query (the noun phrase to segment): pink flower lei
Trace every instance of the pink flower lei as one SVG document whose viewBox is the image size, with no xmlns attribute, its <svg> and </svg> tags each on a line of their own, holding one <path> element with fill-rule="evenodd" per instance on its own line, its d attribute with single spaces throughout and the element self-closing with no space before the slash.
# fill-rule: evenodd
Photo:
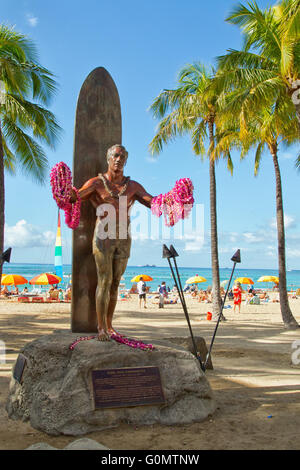
<svg viewBox="0 0 300 470">
<path fill-rule="evenodd" d="M 135 349 L 140 349 L 146 351 L 150 351 L 156 349 L 153 345 L 148 343 L 148 344 L 136 339 L 132 338 L 127 338 L 124 336 L 116 332 L 116 333 L 110 335 L 111 339 L 112 339 L 117 342 L 128 346 Z M 75 346 L 80 342 L 97 338 L 97 336 L 93 335 L 92 336 L 80 337 L 75 340 L 69 347 L 70 350 L 74 350 Z"/>
<path fill-rule="evenodd" d="M 151 204 L 151 212 L 159 217 L 164 213 L 165 223 L 168 226 L 172 226 L 180 220 L 186 218 L 189 214 L 194 204 L 193 191 L 194 188 L 192 182 L 189 178 L 183 178 L 175 182 L 174 188 L 166 194 L 161 194 L 153 198 Z"/>
<path fill-rule="evenodd" d="M 57 204 L 59 208 L 65 210 L 65 220 L 68 227 L 74 229 L 78 226 L 80 218 L 80 214 L 81 200 L 77 189 L 72 186 L 72 177 L 71 172 L 69 168 L 64 162 L 60 162 L 53 167 L 50 174 L 50 185 L 51 183 L 53 197 Z M 70 201 L 72 190 L 76 192 L 77 198 L 76 202 L 73 205 Z"/>
</svg>

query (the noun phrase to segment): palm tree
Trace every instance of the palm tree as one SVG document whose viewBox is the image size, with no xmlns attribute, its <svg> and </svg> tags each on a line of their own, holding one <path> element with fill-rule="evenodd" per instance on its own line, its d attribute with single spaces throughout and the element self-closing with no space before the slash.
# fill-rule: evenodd
<svg viewBox="0 0 300 470">
<path fill-rule="evenodd" d="M 164 90 L 154 101 L 150 108 L 155 118 L 162 118 L 155 136 L 150 144 L 150 150 L 153 155 L 161 152 L 163 145 L 171 141 L 178 135 L 190 134 L 194 152 L 198 155 L 204 156 L 206 152 L 205 143 L 208 136 L 209 144 L 207 152 L 209 160 L 210 200 L 211 246 L 211 257 L 213 284 L 212 292 L 214 320 L 221 310 L 221 304 L 218 249 L 217 222 L 216 186 L 215 165 L 213 154 L 216 138 L 215 132 L 218 121 L 217 97 L 215 96 L 205 99 L 204 94 L 215 73 L 213 69 L 209 71 L 200 63 L 185 66 L 179 73 L 177 89 L 169 90 Z M 232 163 L 228 153 L 228 167 L 232 172 Z"/>
<path fill-rule="evenodd" d="M 38 63 L 36 47 L 27 37 L 4 25 L 0 25 L 0 83 L 1 87 L 0 106 L 0 253 L 3 253 L 4 236 L 5 204 L 4 169 L 14 174 L 17 163 L 24 172 L 41 184 L 44 180 L 47 165 L 47 156 L 38 141 L 54 148 L 60 129 L 53 114 L 41 105 L 48 105 L 56 89 L 55 81 L 52 74 Z M 0 279 L 2 270 L 0 265 Z"/>
<path fill-rule="evenodd" d="M 256 147 L 254 172 L 257 176 L 264 149 L 268 149 L 273 161 L 276 183 L 276 208 L 278 251 L 279 291 L 281 312 L 284 326 L 289 329 L 294 329 L 300 327 L 293 316 L 289 305 L 286 284 L 286 266 L 285 243 L 284 215 L 281 176 L 278 158 L 278 152 L 279 146 L 289 146 L 294 144 L 298 139 L 298 125 L 293 104 L 289 101 L 282 101 L 279 95 L 278 99 L 272 107 L 263 109 L 255 114 L 246 122 L 242 120 L 236 119 L 233 126 L 233 121 L 231 121 L 231 128 L 227 127 L 225 119 L 223 123 L 225 127 L 220 138 L 215 150 L 216 155 L 220 156 L 223 152 L 227 153 L 230 148 L 235 147 L 241 149 L 241 158 L 243 159 L 253 147 Z"/>
<path fill-rule="evenodd" d="M 242 109 L 245 114 L 250 113 L 253 108 L 268 106 L 277 99 L 279 93 L 282 100 L 292 101 L 296 111 L 300 136 L 300 4 L 300 0 L 282 0 L 279 4 L 261 11 L 255 1 L 248 2 L 246 6 L 239 4 L 228 17 L 227 21 L 240 27 L 244 36 L 244 44 L 241 51 L 229 49 L 227 54 L 218 58 L 219 69 L 214 85 L 214 92 L 227 90 L 228 91 L 243 89 L 246 82 L 248 85 L 247 92 L 242 95 L 238 92 L 236 98 L 240 104 L 242 98 Z"/>
</svg>

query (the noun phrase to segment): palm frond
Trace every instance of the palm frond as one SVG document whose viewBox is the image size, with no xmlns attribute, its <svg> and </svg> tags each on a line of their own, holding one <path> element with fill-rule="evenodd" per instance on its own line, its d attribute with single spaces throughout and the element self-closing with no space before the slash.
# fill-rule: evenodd
<svg viewBox="0 0 300 470">
<path fill-rule="evenodd" d="M 39 145 L 27 134 L 11 120 L 6 115 L 2 119 L 2 127 L 4 138 L 14 150 L 14 154 L 17 160 L 19 165 L 24 173 L 30 176 L 39 183 L 43 183 L 45 179 L 45 174 L 48 167 L 48 163 L 46 155 L 42 147 Z"/>
<path fill-rule="evenodd" d="M 259 175 L 258 174 L 260 163 L 264 146 L 263 142 L 260 142 L 258 146 L 257 147 L 255 155 L 254 173 L 255 176 Z"/>
<path fill-rule="evenodd" d="M 16 170 L 15 166 L 16 160 L 15 156 L 8 147 L 6 141 L 4 137 L 2 135 L 2 145 L 4 156 L 4 168 L 6 171 L 12 175 L 14 175 Z"/>
<path fill-rule="evenodd" d="M 207 138 L 207 124 L 205 120 L 201 120 L 194 128 L 192 132 L 191 138 L 192 138 L 193 151 L 194 151 L 196 155 L 200 155 L 203 157 L 205 153 L 205 142 Z"/>
<path fill-rule="evenodd" d="M 60 136 L 62 130 L 58 124 L 53 113 L 42 107 L 34 103 L 21 99 L 19 96 L 8 93 L 6 95 L 5 111 L 7 116 L 14 121 L 25 130 L 30 129 L 33 133 L 34 136 L 50 146 L 51 148 L 55 148 L 56 143 Z"/>
</svg>

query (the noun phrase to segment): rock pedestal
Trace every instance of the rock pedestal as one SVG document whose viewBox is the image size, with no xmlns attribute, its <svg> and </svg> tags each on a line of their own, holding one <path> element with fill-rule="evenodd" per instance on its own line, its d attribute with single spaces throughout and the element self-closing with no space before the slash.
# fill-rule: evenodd
<svg viewBox="0 0 300 470">
<path fill-rule="evenodd" d="M 139 425 L 162 424 L 166 425 L 185 424 L 202 421 L 214 412 L 215 404 L 210 386 L 205 375 L 201 370 L 196 358 L 182 347 L 165 341 L 152 342 L 155 348 L 152 352 L 134 349 L 114 341 L 100 342 L 95 339 L 80 342 L 72 352 L 68 346 L 79 336 L 67 331 L 60 331 L 40 338 L 28 344 L 20 351 L 26 358 L 21 384 L 12 377 L 6 409 L 10 418 L 29 421 L 32 427 L 52 435 L 66 434 L 75 436 L 116 426 L 124 422 Z M 156 405 L 123 406 L 119 408 L 94 408 L 94 394 L 91 377 L 94 370 L 147 367 L 152 366 L 159 368 L 165 403 Z"/>
</svg>

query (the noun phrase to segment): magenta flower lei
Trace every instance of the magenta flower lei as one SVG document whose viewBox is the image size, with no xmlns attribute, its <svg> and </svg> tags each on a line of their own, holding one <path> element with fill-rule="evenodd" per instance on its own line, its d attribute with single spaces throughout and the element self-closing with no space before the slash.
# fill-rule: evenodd
<svg viewBox="0 0 300 470">
<path fill-rule="evenodd" d="M 81 200 L 77 189 L 72 186 L 72 177 L 71 172 L 69 168 L 64 162 L 60 162 L 53 167 L 50 174 L 50 181 L 52 189 L 53 198 L 54 198 L 59 208 L 65 210 L 65 220 L 68 227 L 74 229 L 78 226 L 80 218 L 80 214 Z M 70 203 L 71 192 L 73 188 L 77 196 L 77 200 L 74 204 Z"/>
<path fill-rule="evenodd" d="M 153 345 L 144 343 L 142 341 L 130 338 L 127 338 L 122 335 L 118 333 L 114 334 L 110 334 L 112 335 L 110 337 L 114 340 L 119 343 L 124 344 L 135 349 L 148 350 L 153 350 L 155 349 Z M 97 338 L 98 337 L 94 335 L 92 336 L 80 337 L 73 342 L 69 347 L 70 350 L 74 350 L 75 346 L 80 342 L 83 341 Z"/>
<path fill-rule="evenodd" d="M 166 194 L 161 194 L 153 198 L 151 204 L 151 212 L 159 217 L 164 213 L 165 224 L 168 226 L 172 226 L 180 220 L 186 218 L 189 214 L 194 203 L 193 192 L 194 188 L 192 182 L 189 178 L 183 178 L 175 182 L 174 188 Z"/>
</svg>

